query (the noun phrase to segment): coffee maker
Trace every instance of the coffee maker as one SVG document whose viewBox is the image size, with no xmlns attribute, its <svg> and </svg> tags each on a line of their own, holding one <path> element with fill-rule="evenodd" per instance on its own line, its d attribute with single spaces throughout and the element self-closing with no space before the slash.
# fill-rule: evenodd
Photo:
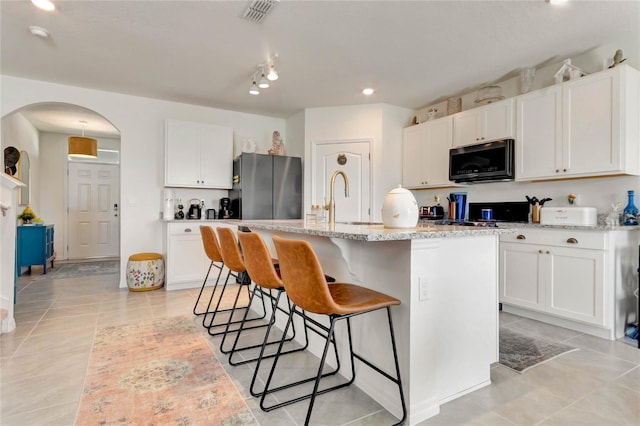
<svg viewBox="0 0 640 426">
<path fill-rule="evenodd" d="M 202 210 L 204 203 L 199 199 L 191 199 L 189 202 L 190 206 L 187 215 L 187 219 L 201 219 L 202 215 Z"/>
<path fill-rule="evenodd" d="M 218 217 L 221 219 L 229 219 L 233 214 L 233 213 L 230 209 L 231 202 L 230 198 L 226 197 L 224 197 L 220 199 L 220 207 Z"/>
</svg>

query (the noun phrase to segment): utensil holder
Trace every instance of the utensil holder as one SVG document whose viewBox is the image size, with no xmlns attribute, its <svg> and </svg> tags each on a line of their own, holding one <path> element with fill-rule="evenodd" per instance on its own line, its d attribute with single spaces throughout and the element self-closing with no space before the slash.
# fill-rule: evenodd
<svg viewBox="0 0 640 426">
<path fill-rule="evenodd" d="M 540 223 L 540 210 L 541 206 L 538 204 L 536 204 L 532 206 L 532 222 L 535 223 Z"/>
</svg>

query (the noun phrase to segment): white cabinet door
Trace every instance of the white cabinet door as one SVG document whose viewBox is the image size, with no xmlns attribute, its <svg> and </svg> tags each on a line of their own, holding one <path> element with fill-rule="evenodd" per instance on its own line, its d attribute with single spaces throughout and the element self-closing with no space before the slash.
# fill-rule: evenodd
<svg viewBox="0 0 640 426">
<path fill-rule="evenodd" d="M 529 93 L 518 97 L 516 108 L 517 113 L 516 157 L 516 178 L 524 180 L 546 177 L 554 177 L 558 175 L 562 159 L 562 92 L 559 86 L 554 86 Z"/>
<path fill-rule="evenodd" d="M 489 104 L 481 108 L 480 125 L 480 141 L 487 141 L 515 137 L 514 126 L 513 99 L 508 99 L 503 101 Z"/>
<path fill-rule="evenodd" d="M 425 178 L 425 184 L 429 186 L 435 186 L 450 185 L 449 176 L 449 152 L 452 147 L 452 132 L 453 122 L 451 117 L 445 117 L 426 124 L 426 152 L 423 152 L 423 167 Z"/>
<path fill-rule="evenodd" d="M 452 117 L 445 117 L 440 119 L 405 128 L 403 135 L 403 186 L 410 188 L 443 186 L 452 184 L 448 179 L 449 173 L 449 152 L 452 142 Z"/>
<path fill-rule="evenodd" d="M 545 255 L 547 268 L 547 284 L 546 303 L 548 312 L 562 317 L 598 325 L 604 325 L 604 251 L 596 250 L 574 249 L 558 247 L 550 247 Z"/>
<path fill-rule="evenodd" d="M 200 183 L 206 187 L 226 189 L 231 189 L 232 185 L 233 149 L 233 129 L 229 127 L 209 125 L 203 125 L 201 128 L 200 138 L 201 142 L 200 147 Z"/>
<path fill-rule="evenodd" d="M 198 123 L 184 122 L 173 120 L 167 120 L 165 132 L 166 142 L 165 147 L 165 186 L 186 187 L 231 189 L 232 184 L 233 144 L 233 129 L 229 127 Z"/>
<path fill-rule="evenodd" d="M 621 170 L 621 151 L 619 97 L 615 96 L 618 92 L 618 73 L 604 73 L 563 84 L 563 134 L 564 148 L 563 153 L 564 167 L 569 175 L 582 174 L 591 174 L 595 172 L 613 172 Z"/>
<path fill-rule="evenodd" d="M 200 144 L 198 134 L 198 128 L 189 123 L 170 120 L 166 122 L 165 131 L 165 186 L 194 186 L 200 177 Z"/>
<path fill-rule="evenodd" d="M 210 262 L 205 253 L 199 227 L 204 222 L 193 222 L 185 221 L 181 223 L 171 223 L 167 224 L 167 229 L 166 240 L 167 244 L 166 269 L 166 290 L 172 290 L 190 288 L 196 288 L 201 286 L 203 280 Z"/>
<path fill-rule="evenodd" d="M 423 155 L 422 151 L 426 141 L 424 124 L 420 124 L 405 128 L 403 132 L 403 187 L 416 187 L 424 185 L 423 170 Z"/>
<path fill-rule="evenodd" d="M 452 147 L 454 148 L 465 145 L 476 144 L 479 140 L 480 113 L 477 108 L 470 110 L 458 113 L 453 116 L 453 142 Z"/>
<path fill-rule="evenodd" d="M 515 134 L 514 129 L 514 122 L 513 99 L 505 100 L 459 113 L 453 116 L 453 147 L 475 144 L 498 139 L 513 138 Z"/>
<path fill-rule="evenodd" d="M 501 242 L 500 247 L 499 302 L 536 310 L 545 310 L 545 276 L 543 260 L 541 256 L 542 246 L 530 244 L 509 243 Z"/>
</svg>

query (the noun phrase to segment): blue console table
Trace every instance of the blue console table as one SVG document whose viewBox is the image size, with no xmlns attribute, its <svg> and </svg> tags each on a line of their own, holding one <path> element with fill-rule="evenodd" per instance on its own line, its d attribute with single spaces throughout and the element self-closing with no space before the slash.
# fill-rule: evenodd
<svg viewBox="0 0 640 426">
<path fill-rule="evenodd" d="M 31 265 L 43 265 L 43 274 L 47 273 L 47 262 L 51 260 L 51 266 L 53 269 L 54 255 L 54 225 L 25 225 L 17 227 L 17 241 L 16 248 L 17 274 L 21 276 L 22 267 L 28 267 L 31 274 Z"/>
</svg>

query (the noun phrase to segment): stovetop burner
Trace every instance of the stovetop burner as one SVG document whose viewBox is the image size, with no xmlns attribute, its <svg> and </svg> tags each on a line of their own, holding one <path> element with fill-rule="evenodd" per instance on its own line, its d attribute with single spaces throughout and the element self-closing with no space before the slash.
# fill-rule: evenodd
<svg viewBox="0 0 640 426">
<path fill-rule="evenodd" d="M 458 221 L 447 219 L 442 220 L 436 220 L 432 222 L 436 225 L 449 225 L 462 226 L 483 227 L 498 227 L 497 221 Z"/>
</svg>

